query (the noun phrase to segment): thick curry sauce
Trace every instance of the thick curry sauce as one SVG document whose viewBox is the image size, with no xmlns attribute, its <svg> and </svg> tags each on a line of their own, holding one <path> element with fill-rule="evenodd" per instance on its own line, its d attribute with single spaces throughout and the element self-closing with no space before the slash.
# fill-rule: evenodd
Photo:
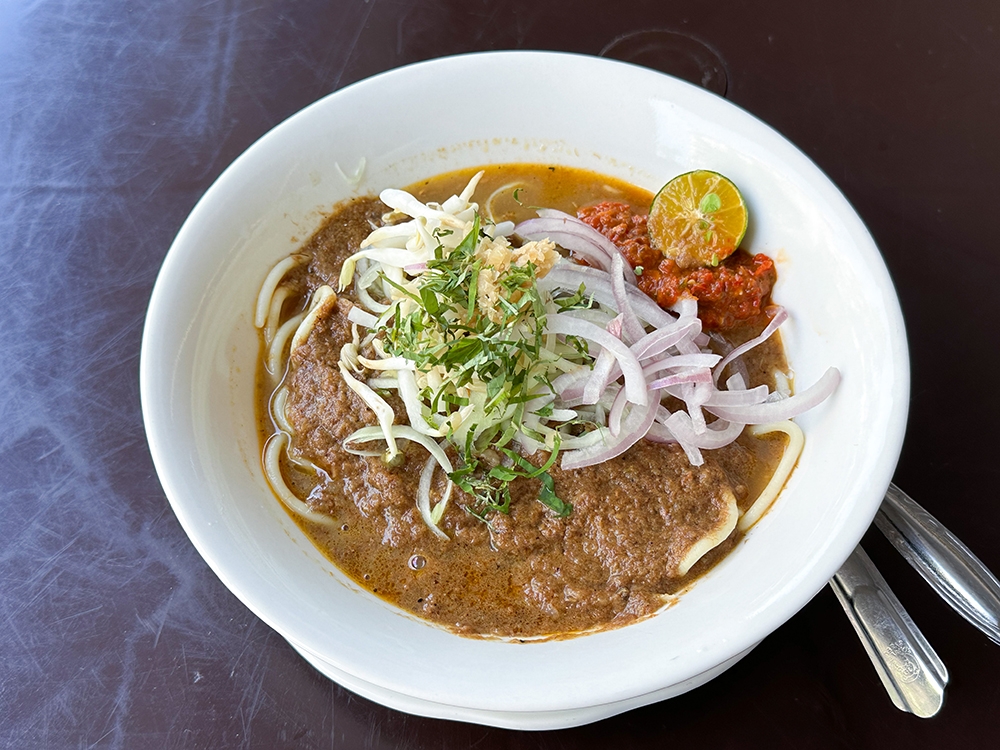
<svg viewBox="0 0 1000 750">
<path fill-rule="evenodd" d="M 558 494 L 573 503 L 573 513 L 561 519 L 538 501 L 537 480 L 519 479 L 511 484 L 511 513 L 492 513 L 486 524 L 462 509 L 465 499 L 457 489 L 440 525 L 451 540 L 442 540 L 430 532 L 414 506 L 415 490 L 427 452 L 415 443 L 408 446 L 401 466 L 390 468 L 380 458 L 351 455 L 342 448 L 343 440 L 359 427 L 376 423 L 369 409 L 344 383 L 337 367 L 340 349 L 351 337 L 347 314 L 352 304 L 349 288 L 292 355 L 284 382 L 290 392 L 285 413 L 295 432 L 289 454 L 321 467 L 319 478 L 299 471 L 290 460 L 281 467 L 288 485 L 315 510 L 335 518 L 334 525 L 319 525 L 292 515 L 315 544 L 356 583 L 406 610 L 467 635 L 526 637 L 561 635 L 623 625 L 658 611 L 670 597 L 722 559 L 740 541 L 736 531 L 683 576 L 676 575 L 677 563 L 689 547 L 717 524 L 727 491 L 733 494 L 741 511 L 749 507 L 768 480 L 783 450 L 783 437 L 743 437 L 725 448 L 705 453 L 705 465 L 692 468 L 679 447 L 642 441 L 624 454 L 605 463 L 572 471 L 551 468 Z M 559 167 L 510 165 L 489 168 L 475 195 L 482 210 L 501 220 L 533 217 L 531 206 L 544 205 L 571 213 L 610 200 L 640 213 L 652 198 L 648 192 L 586 172 Z M 377 198 L 360 198 L 337 207 L 322 228 L 301 248 L 312 260 L 293 277 L 299 296 L 286 303 L 288 316 L 300 309 L 311 291 L 322 284 L 336 285 L 341 263 L 380 220 L 386 209 Z M 787 368 L 776 337 L 754 351 L 746 365 L 751 384 L 772 383 L 772 372 Z M 473 171 L 463 171 L 410 186 L 417 198 L 441 200 L 462 189 Z M 736 342 L 750 338 L 767 320 L 757 314 L 725 334 Z M 262 384 L 259 403 L 264 438 L 275 430 L 268 417 L 268 390 Z M 441 471 L 431 492 L 439 497 L 445 488 Z"/>
</svg>

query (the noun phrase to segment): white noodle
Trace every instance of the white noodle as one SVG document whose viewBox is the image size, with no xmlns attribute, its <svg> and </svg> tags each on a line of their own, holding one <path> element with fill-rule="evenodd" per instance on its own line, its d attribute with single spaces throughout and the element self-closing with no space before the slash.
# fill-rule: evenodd
<svg viewBox="0 0 1000 750">
<path fill-rule="evenodd" d="M 330 286 L 324 285 L 317 288 L 313 295 L 307 315 L 298 327 L 292 340 L 290 351 L 294 352 L 308 337 L 318 319 L 332 304 L 336 302 L 337 296 Z"/>
<path fill-rule="evenodd" d="M 315 523 L 330 526 L 336 523 L 334 519 L 310 509 L 308 505 L 294 495 L 285 482 L 281 473 L 279 461 L 280 455 L 287 447 L 289 440 L 288 435 L 283 432 L 277 432 L 269 438 L 265 447 L 264 456 L 264 464 L 265 474 L 274 492 L 285 505 L 296 514 Z"/>
<path fill-rule="evenodd" d="M 292 434 L 293 430 L 286 414 L 286 408 L 289 392 L 287 387 L 282 387 L 275 392 L 271 402 L 271 412 L 272 418 L 280 430 Z"/>
<path fill-rule="evenodd" d="M 784 486 L 800 455 L 804 444 L 804 436 L 801 429 L 794 422 L 786 421 L 764 425 L 754 425 L 747 428 L 750 434 L 757 437 L 773 432 L 784 432 L 789 439 L 778 466 L 765 488 L 739 521 L 739 531 L 746 533 L 770 507 Z"/>
<path fill-rule="evenodd" d="M 279 380 L 284 370 L 284 362 L 283 358 L 284 350 L 289 338 L 304 318 L 306 313 L 300 313 L 287 321 L 279 328 L 271 342 L 268 350 L 267 369 L 274 380 Z"/>
<path fill-rule="evenodd" d="M 682 576 L 687 574 L 692 567 L 708 552 L 726 540 L 736 527 L 739 513 L 735 497 L 731 491 L 726 488 L 724 495 L 726 502 L 726 513 L 719 525 L 708 534 L 691 546 L 677 567 L 677 573 Z"/>
<path fill-rule="evenodd" d="M 299 253 L 295 253 L 278 262 L 267 275 L 262 285 L 259 293 L 255 311 L 255 325 L 258 329 L 264 326 L 273 295 L 279 283 L 290 270 L 307 260 L 309 256 Z"/>
<path fill-rule="evenodd" d="M 264 328 L 265 343 L 269 344 L 273 338 L 280 322 L 280 314 L 284 303 L 292 291 L 290 287 L 283 285 L 277 288 L 271 300 Z"/>
</svg>

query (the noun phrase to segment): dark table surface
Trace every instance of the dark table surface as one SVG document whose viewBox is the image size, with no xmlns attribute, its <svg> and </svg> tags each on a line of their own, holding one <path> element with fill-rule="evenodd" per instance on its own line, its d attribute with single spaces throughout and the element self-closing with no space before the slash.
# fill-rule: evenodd
<svg viewBox="0 0 1000 750">
<path fill-rule="evenodd" d="M 111 0 L 0 2 L 0 541 L 0 745 L 5 747 L 522 748 L 701 746 L 754 748 L 899 747 L 997 747 L 1000 649 L 951 612 L 875 532 L 865 538 L 866 547 L 952 673 L 946 703 L 938 717 L 923 721 L 894 709 L 831 592 L 827 589 L 726 674 L 687 695 L 579 729 L 531 734 L 411 717 L 361 699 L 320 676 L 226 589 L 196 553 L 173 516 L 154 472 L 144 437 L 138 390 L 138 355 L 146 304 L 161 261 L 186 214 L 222 170 L 260 135 L 305 105 L 342 86 L 387 69 L 436 56 L 486 49 L 554 49 L 631 59 L 703 84 L 774 126 L 810 155 L 845 193 L 873 233 L 897 285 L 910 339 L 913 384 L 909 428 L 895 480 L 1000 571 L 1000 507 L 995 490 L 1000 406 L 996 381 L 999 253 L 995 223 L 1000 215 L 1000 3 L 874 0 L 562 3 L 551 0 L 385 0 L 285 3 L 262 0 L 130 2 Z"/>
</svg>

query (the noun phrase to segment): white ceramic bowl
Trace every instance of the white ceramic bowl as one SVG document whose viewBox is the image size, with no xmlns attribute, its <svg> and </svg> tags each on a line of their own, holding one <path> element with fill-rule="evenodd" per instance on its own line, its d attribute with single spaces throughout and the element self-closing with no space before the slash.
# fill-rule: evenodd
<svg viewBox="0 0 1000 750">
<path fill-rule="evenodd" d="M 412 712 L 507 726 L 545 728 L 582 723 L 689 689 L 727 667 L 802 607 L 845 560 L 872 520 L 899 456 L 908 402 L 908 367 L 902 318 L 891 283 L 873 240 L 840 192 L 807 157 L 765 124 L 704 90 L 652 71 L 602 59 L 552 53 L 508 52 L 446 58 L 395 70 L 346 88 L 305 109 L 260 139 L 227 169 L 193 210 L 166 257 L 151 300 L 142 347 L 141 384 L 143 409 L 152 456 L 172 508 L 198 550 L 232 592 L 327 674 L 378 701 Z M 808 439 L 798 467 L 776 505 L 741 545 L 674 606 L 637 625 L 569 640 L 526 644 L 465 639 L 425 623 L 360 590 L 314 549 L 271 494 L 260 468 L 253 399 L 258 340 L 250 318 L 258 286 L 273 263 L 308 238 L 334 203 L 356 193 L 375 192 L 442 172 L 487 162 L 529 161 L 582 166 L 654 189 L 676 174 L 695 168 L 712 168 L 732 178 L 743 190 L 752 214 L 746 245 L 777 260 L 780 280 L 773 296 L 792 311 L 783 339 L 800 387 L 811 383 L 831 364 L 840 368 L 844 380 L 831 400 L 799 419 Z M 359 186 L 347 180 L 364 158 L 366 166 Z"/>
</svg>

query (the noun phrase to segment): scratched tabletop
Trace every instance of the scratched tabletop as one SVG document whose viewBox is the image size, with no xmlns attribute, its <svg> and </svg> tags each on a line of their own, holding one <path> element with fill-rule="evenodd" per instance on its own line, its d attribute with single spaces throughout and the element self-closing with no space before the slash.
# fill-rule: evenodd
<svg viewBox="0 0 1000 750">
<path fill-rule="evenodd" d="M 906 441 L 894 480 L 962 538 L 992 570 L 1000 570 L 998 322 L 1000 318 L 1000 3 L 931 0 L 558 2 L 551 0 L 216 1 L 8 0 L 0 3 L 0 534 L 0 746 L 7 748 L 652 748 L 656 747 L 845 748 L 998 747 L 996 717 L 1000 712 L 1000 649 L 949 610 L 877 533 L 868 532 L 865 547 L 952 673 L 945 703 L 938 717 L 924 721 L 895 710 L 832 593 L 827 589 L 729 671 L 692 693 L 582 728 L 542 733 L 515 732 L 408 716 L 360 698 L 318 674 L 225 588 L 194 550 L 175 518 L 156 477 L 145 440 L 139 401 L 138 358 L 146 307 L 161 262 L 186 215 L 223 169 L 262 134 L 304 106 L 346 85 L 393 67 L 443 55 L 490 49 L 552 49 L 621 58 L 677 75 L 724 96 L 778 129 L 819 164 L 853 203 L 881 249 L 900 294 L 912 355 L 912 398 Z"/>
</svg>

